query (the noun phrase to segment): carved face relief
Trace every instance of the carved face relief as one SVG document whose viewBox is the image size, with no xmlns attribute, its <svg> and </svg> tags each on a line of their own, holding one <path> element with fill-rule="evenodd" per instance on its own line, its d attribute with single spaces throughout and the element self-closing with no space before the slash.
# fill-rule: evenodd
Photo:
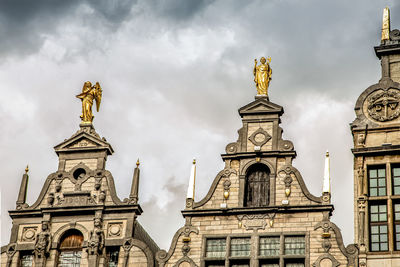
<svg viewBox="0 0 400 267">
<path fill-rule="evenodd" d="M 379 90 L 371 94 L 367 99 L 367 109 L 368 113 L 373 119 L 381 122 L 390 121 L 395 119 L 399 117 L 400 113 L 400 90 L 394 89 L 393 88 L 388 90 Z"/>
</svg>

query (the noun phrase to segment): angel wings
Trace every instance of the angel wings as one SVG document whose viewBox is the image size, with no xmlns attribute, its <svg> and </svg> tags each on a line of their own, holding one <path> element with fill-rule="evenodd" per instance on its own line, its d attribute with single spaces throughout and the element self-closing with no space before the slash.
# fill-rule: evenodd
<svg viewBox="0 0 400 267">
<path fill-rule="evenodd" d="M 93 100 L 93 98 L 96 102 L 96 109 L 98 113 L 100 107 L 102 96 L 102 89 L 98 81 L 93 87 L 91 83 L 92 82 L 86 81 L 88 82 L 85 82 L 82 89 L 82 93 L 76 96 L 78 98 L 82 100 L 82 114 L 80 117 L 82 121 L 82 123 L 92 123 L 94 117 L 92 112 Z"/>
</svg>

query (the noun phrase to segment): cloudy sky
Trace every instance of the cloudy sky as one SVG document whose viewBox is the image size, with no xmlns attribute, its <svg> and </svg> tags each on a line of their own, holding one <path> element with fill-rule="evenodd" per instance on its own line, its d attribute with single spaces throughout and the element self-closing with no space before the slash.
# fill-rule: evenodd
<svg viewBox="0 0 400 267">
<path fill-rule="evenodd" d="M 179 211 L 183 210 L 192 157 L 198 160 L 196 200 L 202 199 L 218 171 L 224 167 L 220 156 L 227 144 L 237 140 L 237 131 L 242 125 L 236 109 L 254 100 L 255 90 L 252 71 L 254 58 L 272 56 L 273 79 L 270 86 L 270 100 L 285 107 L 282 123 L 285 138 L 293 141 L 298 154 L 295 165 L 302 173 L 310 191 L 317 196 L 321 194 L 325 150 L 330 150 L 333 200 L 335 208 L 333 219 L 342 230 L 346 244 L 353 241 L 352 140 L 349 124 L 354 118 L 354 105 L 359 93 L 380 79 L 380 64 L 372 48 L 379 44 L 382 10 L 387 5 L 391 8 L 392 28 L 400 27 L 400 6 L 391 1 L 363 0 L 350 1 L 288 0 L 255 1 L 115 0 L 58 1 L 52 0 L 0 0 L 0 100 L 1 228 L 2 246 L 8 243 L 11 223 L 6 210 L 14 209 L 21 178 L 27 163 L 30 167 L 28 203 L 34 203 L 47 176 L 57 170 L 57 159 L 53 147 L 76 132 L 79 126 L 81 103 L 74 96 L 80 92 L 84 81 L 99 81 L 104 91 L 101 109 L 94 121 L 97 132 L 112 144 L 116 153 L 108 158 L 107 167 L 113 174 L 120 198 L 127 197 L 136 160 L 141 159 L 140 203 L 145 211 L 139 220 L 162 248 L 168 249 L 173 235 L 184 223 Z"/>
</svg>

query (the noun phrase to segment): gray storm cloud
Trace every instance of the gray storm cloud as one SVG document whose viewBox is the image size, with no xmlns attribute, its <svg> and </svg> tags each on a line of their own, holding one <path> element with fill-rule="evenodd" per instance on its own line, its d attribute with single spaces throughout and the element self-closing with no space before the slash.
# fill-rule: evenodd
<svg viewBox="0 0 400 267">
<path fill-rule="evenodd" d="M 293 141 L 298 154 L 295 164 L 302 174 L 310 191 L 317 196 L 321 192 L 325 149 L 331 151 L 333 201 L 336 208 L 333 219 L 341 228 L 346 242 L 352 242 L 353 219 L 351 133 L 348 125 L 354 118 L 353 108 L 358 95 L 366 88 L 380 79 L 380 66 L 372 48 L 379 43 L 382 10 L 387 4 L 392 10 L 392 28 L 400 27 L 400 6 L 391 1 L 333 1 L 327 2 L 315 1 L 143 1 L 39 1 L 0 1 L 0 107 L 1 217 L 2 245 L 7 244 L 11 227 L 7 211 L 14 208 L 21 177 L 26 164 L 31 165 L 28 203 L 34 202 L 48 174 L 57 170 L 57 157 L 51 148 L 78 130 L 80 103 L 75 97 L 86 80 L 99 81 L 104 89 L 101 113 L 95 113 L 94 126 L 112 145 L 116 153 L 108 158 L 107 167 L 113 174 L 120 198 L 127 197 L 136 158 L 141 159 L 140 201 L 145 212 L 139 219 L 162 248 L 168 248 L 174 232 L 183 224 L 179 211 L 183 208 L 192 157 L 196 157 L 198 164 L 196 201 L 206 194 L 213 179 L 223 165 L 220 155 L 228 143 L 235 141 L 241 124 L 237 109 L 253 100 L 255 92 L 252 70 L 253 60 L 262 56 L 272 56 L 273 78 L 270 89 L 271 101 L 284 106 L 285 112 L 281 120 L 285 138 Z M 166 224 L 167 228 L 160 234 L 159 227 Z"/>
</svg>

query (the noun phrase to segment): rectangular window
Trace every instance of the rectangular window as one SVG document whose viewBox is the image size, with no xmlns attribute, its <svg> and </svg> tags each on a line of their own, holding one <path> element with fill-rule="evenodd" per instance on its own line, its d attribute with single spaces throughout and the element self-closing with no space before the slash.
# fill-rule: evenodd
<svg viewBox="0 0 400 267">
<path fill-rule="evenodd" d="M 259 255 L 262 256 L 279 256 L 280 252 L 280 238 L 279 236 L 277 237 L 262 237 L 260 238 Z M 269 267 L 267 263 L 265 267 Z"/>
<path fill-rule="evenodd" d="M 20 254 L 20 267 L 32 267 L 33 263 L 33 252 L 31 251 L 21 251 Z"/>
<path fill-rule="evenodd" d="M 60 255 L 59 256 L 59 260 L 58 267 L 78 267 L 80 266 L 81 256 L 81 252 L 83 251 L 61 251 Z"/>
<path fill-rule="evenodd" d="M 392 177 L 393 191 L 393 195 L 400 195 L 400 166 L 396 166 L 392 168 Z"/>
<path fill-rule="evenodd" d="M 269 262 L 271 263 L 266 263 L 260 262 L 260 267 L 279 267 L 279 260 L 278 260 L 274 263 L 273 264 L 270 260 Z"/>
<path fill-rule="evenodd" d="M 224 238 L 220 238 L 218 239 L 208 239 L 206 245 L 206 257 L 217 258 L 224 258 L 226 253 L 226 239 Z"/>
<path fill-rule="evenodd" d="M 371 244 L 370 251 L 388 251 L 388 236 L 387 213 L 387 204 L 371 204 L 370 207 L 370 246 Z"/>
<path fill-rule="evenodd" d="M 395 246 L 395 250 L 400 250 L 400 204 L 398 203 L 394 203 L 393 207 L 394 213 L 394 228 Z"/>
<path fill-rule="evenodd" d="M 232 238 L 231 241 L 231 245 L 230 250 L 231 256 L 242 257 L 249 257 L 250 255 L 250 238 Z"/>
<path fill-rule="evenodd" d="M 381 167 L 376 167 L 369 169 L 368 173 L 369 181 L 369 195 L 372 196 L 385 196 L 386 194 L 386 171 L 385 166 L 379 166 Z"/>
<path fill-rule="evenodd" d="M 233 260 L 230 265 L 232 267 L 249 267 L 249 260 L 245 260 L 241 261 Z"/>
<path fill-rule="evenodd" d="M 304 262 L 292 262 L 294 261 L 285 263 L 285 267 L 305 267 L 305 266 Z"/>
<path fill-rule="evenodd" d="M 107 267 L 116 267 L 118 266 L 119 252 L 119 247 L 108 247 L 106 248 L 107 254 Z"/>
<path fill-rule="evenodd" d="M 285 250 L 284 254 L 287 255 L 305 255 L 305 237 L 303 236 L 289 236 L 285 237 Z"/>
</svg>

